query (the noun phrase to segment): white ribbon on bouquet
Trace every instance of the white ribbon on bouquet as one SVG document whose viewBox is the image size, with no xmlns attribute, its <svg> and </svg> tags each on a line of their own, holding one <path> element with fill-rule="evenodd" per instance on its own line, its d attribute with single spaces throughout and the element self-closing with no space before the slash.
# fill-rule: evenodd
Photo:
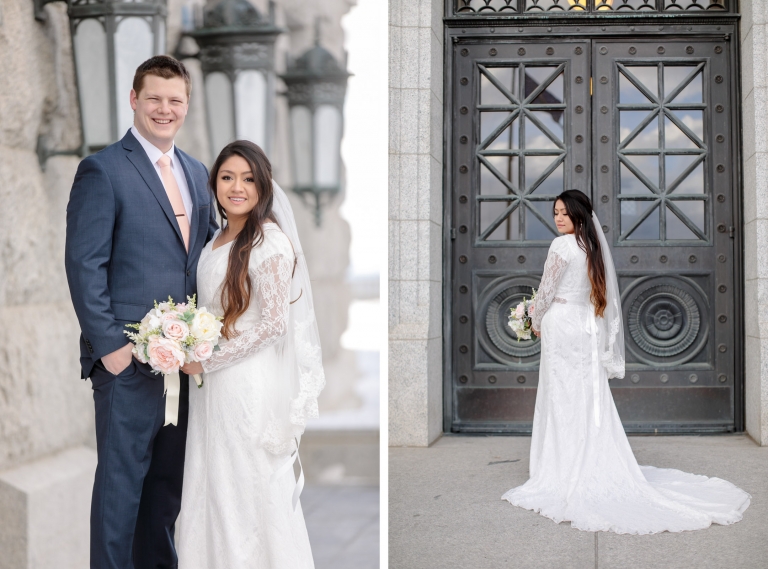
<svg viewBox="0 0 768 569">
<path fill-rule="evenodd" d="M 164 426 L 171 424 L 175 426 L 178 424 L 178 417 L 180 390 L 180 378 L 179 371 L 171 374 L 164 374 L 164 395 L 166 399 L 165 414 L 165 419 Z M 193 377 L 199 389 L 204 382 L 199 374 L 194 374 Z"/>
</svg>

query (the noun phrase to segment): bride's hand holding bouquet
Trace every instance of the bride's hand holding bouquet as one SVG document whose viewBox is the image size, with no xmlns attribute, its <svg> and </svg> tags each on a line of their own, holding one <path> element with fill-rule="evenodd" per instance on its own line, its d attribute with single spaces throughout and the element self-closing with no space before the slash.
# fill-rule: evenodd
<svg viewBox="0 0 768 569">
<path fill-rule="evenodd" d="M 124 331 L 134 345 L 132 352 L 140 362 L 149 364 L 155 374 L 163 374 L 166 399 L 166 424 L 178 424 L 178 400 L 180 389 L 179 369 L 192 374 L 199 389 L 204 382 L 199 374 L 203 371 L 200 362 L 206 361 L 217 350 L 222 326 L 221 318 L 215 316 L 205 309 L 196 307 L 196 297 L 187 297 L 187 303 L 175 303 L 170 296 L 167 302 L 157 303 L 139 323 L 126 325 L 137 332 Z"/>
</svg>

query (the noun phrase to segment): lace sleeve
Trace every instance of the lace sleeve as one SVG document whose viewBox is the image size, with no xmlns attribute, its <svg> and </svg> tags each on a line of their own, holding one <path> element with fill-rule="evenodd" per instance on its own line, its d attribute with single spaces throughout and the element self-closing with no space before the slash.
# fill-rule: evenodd
<svg viewBox="0 0 768 569">
<path fill-rule="evenodd" d="M 534 313 L 532 317 L 532 328 L 538 332 L 541 330 L 541 323 L 555 296 L 559 281 L 568 265 L 568 261 L 566 257 L 553 246 L 550 250 L 548 254 L 539 288 L 537 290 L 534 306 Z"/>
<path fill-rule="evenodd" d="M 252 274 L 255 296 L 252 300 L 258 302 L 261 309 L 261 320 L 255 327 L 241 332 L 212 355 L 210 359 L 202 363 L 205 372 L 212 372 L 229 366 L 243 359 L 275 344 L 286 335 L 288 328 L 291 277 L 293 265 L 292 260 L 282 254 L 275 254 L 263 261 Z"/>
</svg>

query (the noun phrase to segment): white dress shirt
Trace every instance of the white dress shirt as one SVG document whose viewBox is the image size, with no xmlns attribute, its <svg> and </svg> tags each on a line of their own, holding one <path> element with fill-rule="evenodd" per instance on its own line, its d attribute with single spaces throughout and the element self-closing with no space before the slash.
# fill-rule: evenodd
<svg viewBox="0 0 768 569">
<path fill-rule="evenodd" d="M 168 152 L 164 153 L 159 149 L 143 137 L 133 125 L 130 130 L 134 136 L 140 143 L 156 171 L 162 184 L 162 177 L 159 166 L 157 162 L 163 154 L 166 154 L 171 159 L 171 170 L 178 185 L 187 216 L 187 219 L 191 227 L 193 205 L 186 177 L 180 162 L 175 155 L 175 144 L 173 144 Z"/>
</svg>

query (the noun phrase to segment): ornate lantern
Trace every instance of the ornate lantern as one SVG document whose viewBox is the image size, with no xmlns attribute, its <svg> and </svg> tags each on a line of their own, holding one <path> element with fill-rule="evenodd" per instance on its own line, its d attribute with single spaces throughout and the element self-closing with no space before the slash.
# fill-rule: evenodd
<svg viewBox="0 0 768 569">
<path fill-rule="evenodd" d="M 286 85 L 290 116 L 291 151 L 294 181 L 293 191 L 300 195 L 307 204 L 314 208 L 317 227 L 321 225 L 323 200 L 327 201 L 340 191 L 341 151 L 341 142 L 343 130 L 343 108 L 349 74 L 329 52 L 319 45 L 319 26 L 316 30 L 315 45 L 294 62 L 288 62 L 287 72 L 281 76 Z"/>
<path fill-rule="evenodd" d="M 136 68 L 143 62 L 151 57 L 165 52 L 166 32 L 166 8 L 164 0 L 68 0 L 68 6 L 83 130 L 83 153 L 93 153 L 120 139 L 133 123 L 133 112 L 130 106 L 130 93 Z M 52 0 L 35 0 L 36 19 L 45 20 L 43 6 Z"/>
<path fill-rule="evenodd" d="M 270 151 L 273 127 L 275 88 L 274 63 L 274 44 L 277 37 L 283 30 L 274 25 L 274 9 L 271 1 L 269 18 L 265 19 L 247 0 L 225 0 L 205 12 L 202 27 L 184 34 L 195 40 L 201 50 L 194 56 L 199 58 L 204 75 L 208 128 L 213 161 L 223 146 L 235 139 L 248 139 L 262 147 L 266 153 Z"/>
</svg>

